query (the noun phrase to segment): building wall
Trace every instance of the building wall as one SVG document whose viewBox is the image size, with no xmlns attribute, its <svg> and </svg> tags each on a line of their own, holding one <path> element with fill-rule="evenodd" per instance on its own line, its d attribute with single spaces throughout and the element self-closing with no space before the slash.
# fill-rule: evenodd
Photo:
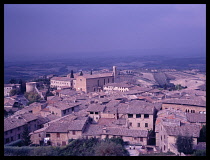
<svg viewBox="0 0 210 160">
<path fill-rule="evenodd" d="M 104 89 L 106 91 L 118 91 L 122 92 L 129 91 L 129 88 L 125 87 L 121 87 L 111 86 L 105 86 Z"/>
<path fill-rule="evenodd" d="M 40 141 L 43 141 L 46 136 L 46 132 L 45 131 L 41 131 L 43 132 L 35 133 L 31 134 L 31 140 L 33 144 L 37 144 L 40 145 Z"/>
<path fill-rule="evenodd" d="M 101 113 L 99 111 L 97 115 L 96 112 L 92 112 L 94 113 L 92 114 L 91 115 L 89 111 L 89 117 L 92 118 L 92 123 L 97 123 L 98 121 L 101 117 Z"/>
<path fill-rule="evenodd" d="M 95 78 L 90 78 L 86 79 L 86 78 L 82 76 L 78 76 L 76 79 L 76 91 L 83 90 L 81 91 L 88 92 L 92 92 L 103 90 L 103 86 L 108 83 L 112 83 L 114 79 L 114 76 L 101 77 Z M 99 89 L 100 87 L 100 90 Z"/>
<path fill-rule="evenodd" d="M 202 111 L 202 112 L 206 112 L 206 107 L 193 106 L 187 105 L 172 104 L 162 104 L 162 109 L 174 109 L 172 108 L 183 111 L 184 112 L 186 112 L 186 110 L 190 110 L 189 111 L 190 114 L 192 109 L 193 111 L 194 109 L 195 113 L 198 113 Z"/>
<path fill-rule="evenodd" d="M 10 91 L 13 89 L 17 89 L 15 88 L 20 89 L 20 84 L 14 84 L 14 86 L 12 86 L 4 87 L 4 96 L 6 97 L 10 96 Z"/>
<path fill-rule="evenodd" d="M 75 84 L 76 91 L 82 91 L 87 92 L 86 83 L 86 78 L 82 76 L 78 76 L 76 79 L 76 86 Z"/>
<path fill-rule="evenodd" d="M 4 144 L 9 143 L 15 141 L 22 138 L 21 137 L 21 136 L 24 130 L 24 126 L 19 126 L 21 127 L 17 127 L 11 130 L 7 131 L 4 132 Z M 29 132 L 30 132 L 34 131 L 38 129 L 37 120 L 32 121 L 28 122 L 28 124 Z M 9 142 L 6 142 L 8 138 Z"/>
<path fill-rule="evenodd" d="M 128 115 L 126 115 L 126 116 L 128 123 L 129 128 L 132 129 L 147 130 L 153 130 L 153 115 L 149 115 L 149 118 L 144 118 L 144 114 L 141 114 L 141 118 L 136 118 L 136 114 L 133 114 L 133 118 L 128 118 Z M 145 127 L 146 122 L 148 125 L 148 127 Z M 140 127 L 138 127 L 138 123 L 140 123 Z M 130 123 L 132 123 L 132 126 L 130 126 Z"/>
<path fill-rule="evenodd" d="M 68 135 L 68 133 L 47 133 L 45 134 L 50 134 L 50 141 L 52 146 L 62 146 L 63 143 L 65 143 L 65 145 L 68 144 L 68 138 L 69 140 Z"/>
<path fill-rule="evenodd" d="M 56 116 L 62 117 L 62 110 L 58 108 L 53 106 L 49 106 L 49 111 L 53 114 L 58 115 Z"/>
<path fill-rule="evenodd" d="M 72 87 L 73 81 L 64 81 L 54 80 L 50 80 L 50 87 L 54 87 L 59 88 L 65 86 L 67 86 Z"/>
<path fill-rule="evenodd" d="M 147 145 L 147 138 L 146 137 L 142 137 L 143 141 L 140 141 L 140 137 L 135 137 L 137 138 L 133 137 L 124 136 L 114 135 L 117 137 L 121 137 L 122 138 L 124 142 L 129 142 L 129 144 L 136 144 Z M 113 135 L 109 135 L 103 134 L 101 135 L 101 139 L 105 139 L 106 137 L 111 138 L 113 137 Z"/>
<path fill-rule="evenodd" d="M 116 114 L 111 114 L 113 113 L 109 114 L 111 113 L 101 113 L 101 118 L 116 118 Z"/>
<path fill-rule="evenodd" d="M 82 131 L 69 131 L 68 134 L 68 138 L 71 139 L 78 139 L 82 137 Z"/>
</svg>

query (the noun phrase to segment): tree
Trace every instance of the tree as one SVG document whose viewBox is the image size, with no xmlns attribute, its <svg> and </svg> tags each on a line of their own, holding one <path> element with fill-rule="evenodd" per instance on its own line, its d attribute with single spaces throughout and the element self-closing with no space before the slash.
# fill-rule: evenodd
<svg viewBox="0 0 210 160">
<path fill-rule="evenodd" d="M 206 156 L 206 150 L 196 150 L 193 154 L 193 156 Z"/>
<path fill-rule="evenodd" d="M 33 103 L 34 102 L 39 102 L 41 99 L 40 95 L 36 93 L 32 92 L 25 92 L 24 96 L 29 100 L 29 104 Z"/>
<path fill-rule="evenodd" d="M 24 129 L 22 135 L 22 142 L 24 146 L 27 146 L 31 144 L 33 142 L 31 142 L 29 133 L 30 133 L 28 129 L 28 125 L 24 125 Z"/>
<path fill-rule="evenodd" d="M 11 89 L 9 95 L 12 96 L 16 95 L 17 92 L 16 89 L 12 89 L 12 91 Z"/>
<path fill-rule="evenodd" d="M 178 151 L 181 154 L 182 151 L 184 154 L 191 154 L 193 151 L 193 139 L 192 137 L 182 136 L 178 136 L 176 140 L 176 144 Z"/>
<path fill-rule="evenodd" d="M 82 70 L 80 73 L 80 76 L 83 76 Z"/>
<path fill-rule="evenodd" d="M 73 71 L 72 69 L 71 72 L 70 78 L 74 78 Z"/>
<path fill-rule="evenodd" d="M 175 87 L 175 90 L 180 90 L 184 87 L 182 87 L 181 84 L 177 84 Z"/>
<path fill-rule="evenodd" d="M 94 148 L 95 152 L 95 156 L 129 156 L 129 154 L 127 150 L 125 149 L 124 148 L 122 145 L 115 143 L 111 141 L 102 141 L 102 142 L 95 146 Z"/>
<path fill-rule="evenodd" d="M 16 84 L 17 82 L 18 81 L 14 78 L 10 79 L 9 83 L 12 84 Z"/>
<path fill-rule="evenodd" d="M 199 142 L 206 142 L 206 125 L 203 125 L 201 130 L 200 131 Z"/>
</svg>

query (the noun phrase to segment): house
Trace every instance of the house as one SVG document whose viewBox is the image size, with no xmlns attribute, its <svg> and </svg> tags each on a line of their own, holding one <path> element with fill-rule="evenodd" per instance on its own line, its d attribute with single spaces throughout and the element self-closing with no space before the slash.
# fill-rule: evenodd
<svg viewBox="0 0 210 160">
<path fill-rule="evenodd" d="M 101 118 L 101 114 L 102 114 L 105 108 L 105 106 L 97 104 L 90 104 L 87 109 L 88 114 L 89 112 L 89 117 L 91 118 L 91 122 L 93 123 L 97 123 L 100 118 Z"/>
<path fill-rule="evenodd" d="M 118 114 L 119 118 L 126 118 L 127 122 L 127 126 L 131 129 L 146 130 L 153 130 L 154 128 L 154 104 L 137 100 L 134 100 L 130 102 L 126 104 L 127 103 L 121 103 L 117 106 L 118 108 Z"/>
<path fill-rule="evenodd" d="M 148 133 L 148 131 L 142 130 L 134 130 L 126 128 L 112 127 L 104 127 L 103 125 L 99 125 L 91 124 L 85 131 L 82 135 L 83 135 L 83 138 L 91 138 L 93 137 L 102 139 L 116 137 L 116 138 L 119 137 L 123 139 L 126 142 L 130 144 L 141 145 L 147 145 Z"/>
<path fill-rule="evenodd" d="M 57 102 L 58 103 L 54 103 L 50 105 L 48 105 L 48 106 L 50 113 L 55 114 L 55 115 L 60 117 L 70 114 L 74 112 L 78 112 L 79 111 L 79 107 L 80 103 L 71 103 Z"/>
<path fill-rule="evenodd" d="M 106 91 L 116 91 L 116 90 L 121 92 L 125 92 L 131 90 L 129 89 L 133 87 L 133 85 L 132 85 L 127 82 L 121 82 L 119 83 L 108 83 L 104 85 L 103 90 Z"/>
<path fill-rule="evenodd" d="M 170 151 L 176 153 L 178 152 L 177 149 L 176 145 L 175 145 L 177 137 L 180 135 L 181 136 L 192 136 L 193 140 L 193 144 L 194 146 L 197 145 L 197 140 L 199 136 L 200 130 L 200 126 L 198 125 L 182 123 L 179 122 L 181 121 L 170 119 L 162 119 L 162 120 L 158 128 L 158 134 L 156 134 L 156 144 L 160 149 L 162 152 L 166 152 Z"/>
<path fill-rule="evenodd" d="M 17 140 L 21 139 L 21 136 L 24 130 L 24 126 L 27 125 L 30 132 L 31 132 L 37 129 L 37 117 L 31 113 L 25 113 L 23 114 L 17 115 L 13 115 L 8 117 L 4 119 L 4 144 L 5 144 L 16 141 Z"/>
<path fill-rule="evenodd" d="M 4 84 L 4 97 L 6 97 L 10 96 L 10 91 L 14 89 L 20 89 L 21 84 Z"/>
<path fill-rule="evenodd" d="M 204 113 L 205 115 L 206 111 L 206 102 L 199 98 L 200 99 L 171 99 L 163 100 L 162 103 L 162 109 L 173 109 L 180 110 L 184 112 L 193 113 Z"/>
<path fill-rule="evenodd" d="M 52 88 L 61 89 L 63 87 L 67 87 L 74 88 L 73 80 L 76 80 L 74 78 L 64 77 L 52 77 L 50 80 L 50 87 Z"/>
<path fill-rule="evenodd" d="M 33 143 L 33 144 L 37 144 L 41 145 L 48 142 L 48 144 L 50 144 L 53 146 L 64 146 L 68 144 L 68 140 L 71 139 L 75 139 L 82 138 L 82 134 L 86 128 L 89 122 L 89 117 L 79 117 L 72 115 L 68 115 L 57 119 L 45 124 L 44 128 L 39 129 L 34 132 L 30 133 L 31 135 L 31 139 Z"/>
<path fill-rule="evenodd" d="M 166 109 L 164 110 L 160 110 L 157 114 L 157 118 L 155 124 L 156 142 L 156 146 L 157 146 L 164 152 L 171 151 L 175 153 L 178 153 L 177 149 L 175 145 L 177 136 L 179 135 L 186 136 L 193 136 L 193 140 L 194 140 L 193 144 L 196 145 L 197 143 L 197 139 L 199 136 L 200 130 L 202 125 L 203 124 L 198 122 L 205 122 L 204 118 L 204 114 L 194 113 L 189 113 L 183 112 L 180 110 L 170 109 Z M 200 120 L 194 120 L 199 117 L 200 117 Z M 192 116 L 195 116 L 195 118 L 192 118 Z M 202 115 L 203 117 L 202 117 L 198 115 Z"/>
</svg>

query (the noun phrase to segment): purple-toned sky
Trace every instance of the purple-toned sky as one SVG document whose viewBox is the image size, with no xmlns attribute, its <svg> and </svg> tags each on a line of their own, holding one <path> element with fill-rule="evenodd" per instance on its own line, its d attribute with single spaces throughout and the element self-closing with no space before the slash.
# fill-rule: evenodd
<svg viewBox="0 0 210 160">
<path fill-rule="evenodd" d="M 39 59 L 51 57 L 69 57 L 83 53 L 87 56 L 97 55 L 106 53 L 127 55 L 133 52 L 136 54 L 144 54 L 148 49 L 153 54 L 160 54 L 166 52 L 165 54 L 189 54 L 194 52 L 205 55 L 206 47 L 206 4 L 4 4 L 4 50 L 5 60 L 14 59 Z"/>
</svg>

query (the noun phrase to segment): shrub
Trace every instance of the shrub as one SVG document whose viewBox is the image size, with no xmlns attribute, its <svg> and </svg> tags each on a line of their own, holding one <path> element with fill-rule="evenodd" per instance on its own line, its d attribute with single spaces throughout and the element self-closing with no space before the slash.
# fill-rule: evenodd
<svg viewBox="0 0 210 160">
<path fill-rule="evenodd" d="M 196 150 L 193 154 L 193 156 L 206 156 L 206 150 Z"/>
<path fill-rule="evenodd" d="M 33 148 L 27 147 L 17 147 L 5 146 L 4 149 L 4 156 L 29 156 L 31 151 Z"/>
<path fill-rule="evenodd" d="M 111 141 L 102 141 L 102 142 L 95 146 L 94 148 L 95 152 L 95 156 L 129 156 L 129 154 L 127 150 L 121 145 Z"/>
</svg>

